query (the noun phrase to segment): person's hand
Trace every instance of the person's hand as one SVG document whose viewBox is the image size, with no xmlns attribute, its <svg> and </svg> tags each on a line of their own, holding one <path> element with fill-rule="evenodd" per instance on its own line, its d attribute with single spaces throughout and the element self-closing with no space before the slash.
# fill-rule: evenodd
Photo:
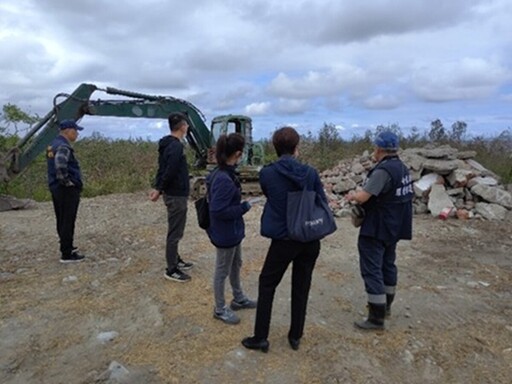
<svg viewBox="0 0 512 384">
<path fill-rule="evenodd" d="M 249 211 L 251 209 L 251 205 L 248 201 L 244 201 L 242 204 L 242 207 L 245 212 Z"/>
<path fill-rule="evenodd" d="M 345 200 L 347 200 L 349 202 L 353 201 L 355 197 L 355 191 L 353 190 L 349 191 L 345 196 Z"/>
<path fill-rule="evenodd" d="M 149 194 L 149 199 L 154 202 L 155 202 L 159 199 L 160 193 L 161 195 L 160 191 L 156 190 L 157 189 L 152 189 Z"/>
</svg>

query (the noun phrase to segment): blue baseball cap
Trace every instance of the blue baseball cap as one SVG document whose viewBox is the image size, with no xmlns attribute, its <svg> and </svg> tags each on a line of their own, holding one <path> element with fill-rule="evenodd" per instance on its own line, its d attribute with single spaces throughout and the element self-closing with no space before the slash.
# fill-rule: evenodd
<svg viewBox="0 0 512 384">
<path fill-rule="evenodd" d="M 394 133 L 390 131 L 383 131 L 377 135 L 373 142 L 375 146 L 376 146 L 383 149 L 390 150 L 398 150 L 399 148 L 399 140 L 398 136 Z"/>
<path fill-rule="evenodd" d="M 75 129 L 79 131 L 83 130 L 84 128 L 80 126 L 77 125 L 75 121 L 71 119 L 67 119 L 60 122 L 59 125 L 60 130 L 69 129 Z"/>
</svg>

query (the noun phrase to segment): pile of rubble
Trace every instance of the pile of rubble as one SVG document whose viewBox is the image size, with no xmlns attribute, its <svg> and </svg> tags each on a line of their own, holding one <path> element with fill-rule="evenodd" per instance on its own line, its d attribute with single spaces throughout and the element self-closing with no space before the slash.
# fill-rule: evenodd
<svg viewBox="0 0 512 384">
<path fill-rule="evenodd" d="M 414 183 L 414 210 L 416 214 L 429 213 L 433 216 L 442 218 L 455 217 L 460 219 L 481 218 L 492 220 L 510 220 L 512 216 L 512 185 L 505 186 L 500 183 L 500 178 L 492 172 L 474 160 L 477 152 L 471 151 L 460 151 L 449 146 L 427 147 L 421 148 L 410 148 L 399 152 L 399 156 L 409 169 Z M 372 160 L 370 153 L 366 152 L 361 156 L 348 160 L 342 161 L 332 169 L 324 171 L 320 175 L 335 215 L 341 217 L 349 215 L 351 205 L 343 199 L 345 194 L 363 185 L 368 172 L 375 164 Z"/>
</svg>

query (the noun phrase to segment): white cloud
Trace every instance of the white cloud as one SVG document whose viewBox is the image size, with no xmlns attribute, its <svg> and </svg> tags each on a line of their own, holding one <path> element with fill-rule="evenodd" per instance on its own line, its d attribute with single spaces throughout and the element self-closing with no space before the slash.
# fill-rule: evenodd
<svg viewBox="0 0 512 384">
<path fill-rule="evenodd" d="M 269 102 L 259 102 L 255 103 L 252 103 L 246 106 L 244 110 L 247 115 L 263 115 L 268 113 L 270 109 L 271 105 Z"/>
<path fill-rule="evenodd" d="M 0 106 L 9 102 L 44 116 L 52 107 L 53 96 L 60 92 L 71 93 L 80 83 L 87 82 L 143 93 L 179 97 L 194 103 L 208 118 L 225 113 L 245 113 L 252 116 L 262 132 L 268 132 L 293 115 L 294 123 L 306 130 L 321 128 L 324 122 L 343 120 L 343 126 L 373 127 L 390 121 L 405 125 L 428 125 L 431 118 L 462 119 L 474 124 L 469 128 L 498 130 L 512 123 L 492 116 L 509 116 L 511 91 L 512 51 L 512 3 L 508 0 L 377 0 L 373 1 L 329 0 L 236 1 L 230 0 L 182 2 L 155 0 L 114 2 L 105 0 L 3 0 L 0 7 Z M 156 137 L 159 133 L 155 127 L 144 125 L 135 120 L 132 130 L 146 137 L 148 128 Z M 110 130 L 122 136 L 124 130 Z"/>
<path fill-rule="evenodd" d="M 393 109 L 397 107 L 400 103 L 398 99 L 394 96 L 386 95 L 379 94 L 374 96 L 368 97 L 363 103 L 367 108 L 372 109 Z"/>
<path fill-rule="evenodd" d="M 498 89 L 500 85 L 505 83 L 510 80 L 511 72 L 502 66 L 483 59 L 465 58 L 457 62 L 451 62 L 434 65 L 418 69 L 412 76 L 412 87 L 415 93 L 421 98 L 428 101 L 442 101 L 472 99 L 484 98 L 489 96 Z"/>
<path fill-rule="evenodd" d="M 301 77 L 293 78 L 283 73 L 279 73 L 272 81 L 269 88 L 269 92 L 278 96 L 292 98 L 307 98 L 323 96 L 330 96 L 344 91 L 351 92 L 357 92 L 358 87 L 367 88 L 368 77 L 363 69 L 350 65 L 333 63 L 330 69 L 319 71 L 309 71 Z"/>
<path fill-rule="evenodd" d="M 299 114 L 303 113 L 307 110 L 308 104 L 305 100 L 289 99 L 280 99 L 277 108 L 278 112 L 285 114 Z"/>
</svg>

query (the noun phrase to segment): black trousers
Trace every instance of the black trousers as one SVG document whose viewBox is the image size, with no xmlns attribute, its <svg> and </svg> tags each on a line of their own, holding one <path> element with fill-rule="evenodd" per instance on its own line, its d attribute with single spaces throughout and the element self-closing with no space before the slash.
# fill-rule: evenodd
<svg viewBox="0 0 512 384">
<path fill-rule="evenodd" d="M 76 219 L 80 198 L 80 188 L 74 187 L 66 187 L 60 186 L 55 190 L 51 190 L 53 204 L 56 217 L 56 227 L 60 242 L 60 249 L 62 256 L 70 256 L 72 252 Z"/>
<path fill-rule="evenodd" d="M 304 243 L 288 240 L 272 240 L 259 279 L 258 300 L 254 332 L 254 336 L 260 339 L 268 339 L 272 308 L 275 291 L 288 267 L 292 262 L 291 303 L 291 323 L 288 337 L 298 339 L 302 338 L 305 322 L 307 305 L 313 270 L 320 251 L 320 241 Z"/>
</svg>

